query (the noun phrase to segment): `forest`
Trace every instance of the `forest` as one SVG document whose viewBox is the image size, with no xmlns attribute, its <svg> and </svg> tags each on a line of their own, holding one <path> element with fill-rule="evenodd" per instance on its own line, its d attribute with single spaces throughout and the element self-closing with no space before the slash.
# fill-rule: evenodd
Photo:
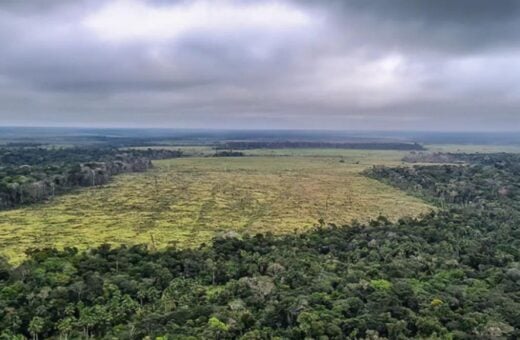
<svg viewBox="0 0 520 340">
<path fill-rule="evenodd" d="M 259 149 L 273 149 L 296 148 L 320 148 L 343 149 L 366 150 L 425 150 L 425 148 L 420 144 L 413 142 L 365 142 L 361 140 L 353 142 L 340 142 L 318 141 L 228 141 L 217 145 L 217 149 L 236 149 L 240 150 Z"/>
<path fill-rule="evenodd" d="M 174 150 L 156 150 L 152 149 L 140 150 L 128 150 L 122 151 L 112 147 L 84 147 L 62 148 L 24 147 L 10 145 L 6 147 L 0 148 L 0 209 L 13 208 L 22 205 L 40 202 L 77 187 L 93 186 L 106 184 L 113 175 L 126 172 L 135 172 L 144 171 L 152 166 L 151 160 L 180 157 L 182 152 Z"/>
<path fill-rule="evenodd" d="M 4 339 L 42 338 L 195 339 L 271 339 L 275 338 L 312 339 L 382 338 L 513 339 L 520 337 L 520 189 L 519 184 L 520 156 L 511 154 L 469 154 L 459 156 L 464 164 L 419 165 L 398 167 L 375 167 L 366 171 L 366 175 L 405 190 L 438 206 L 437 210 L 418 218 L 405 218 L 392 222 L 382 216 L 365 225 L 355 222 L 350 225 L 323 224 L 308 232 L 279 236 L 269 234 L 245 235 L 229 232 L 196 249 L 179 249 L 172 247 L 160 251 L 144 246 L 101 246 L 85 252 L 74 249 L 30 249 L 27 260 L 15 268 L 3 260 L 0 265 L 0 328 Z"/>
<path fill-rule="evenodd" d="M 227 151 L 218 151 L 212 156 L 217 157 L 241 157 L 245 156 L 245 154 L 241 152 L 229 150 L 225 150 Z"/>
</svg>

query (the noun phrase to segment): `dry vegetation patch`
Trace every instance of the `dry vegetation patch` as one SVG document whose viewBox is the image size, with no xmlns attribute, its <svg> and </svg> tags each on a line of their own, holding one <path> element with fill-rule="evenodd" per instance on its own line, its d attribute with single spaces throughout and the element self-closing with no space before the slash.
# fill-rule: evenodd
<svg viewBox="0 0 520 340">
<path fill-rule="evenodd" d="M 187 158 L 157 161 L 155 169 L 145 173 L 118 175 L 113 182 L 103 187 L 85 189 L 59 197 L 48 203 L 0 213 L 0 252 L 16 262 L 23 257 L 23 251 L 30 247 L 56 246 L 60 247 L 73 246 L 84 248 L 103 243 L 145 243 L 158 248 L 173 244 L 184 247 L 196 246 L 211 239 L 216 232 L 230 230 L 255 233 L 262 232 L 285 233 L 304 230 L 317 224 L 320 219 L 338 224 L 347 223 L 353 220 L 366 221 L 381 214 L 393 219 L 406 215 L 417 215 L 432 209 L 429 205 L 389 186 L 360 175 L 361 171 L 372 164 L 397 164 L 402 154 L 391 152 L 377 152 L 341 151 L 339 155 L 329 151 L 318 156 L 300 155 L 288 155 L 289 149 L 278 157 L 264 156 L 259 152 L 257 157 L 223 158 Z"/>
</svg>

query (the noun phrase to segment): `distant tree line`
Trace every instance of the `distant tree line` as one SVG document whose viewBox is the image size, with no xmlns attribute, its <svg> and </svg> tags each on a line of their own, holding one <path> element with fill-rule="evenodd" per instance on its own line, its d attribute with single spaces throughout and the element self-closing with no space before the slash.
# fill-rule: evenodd
<svg viewBox="0 0 520 340">
<path fill-rule="evenodd" d="M 230 150 L 225 150 L 223 151 L 218 151 L 212 156 L 215 157 L 242 157 L 246 155 L 243 152 Z"/>
<path fill-rule="evenodd" d="M 419 152 L 411 151 L 408 155 L 404 156 L 402 160 L 409 163 L 461 163 L 460 155 L 448 153 L 434 152 Z"/>
<path fill-rule="evenodd" d="M 54 149 L 27 147 L 21 148 L 0 148 L 0 209 L 14 208 L 21 205 L 39 202 L 77 187 L 94 186 L 106 184 L 112 176 L 120 173 L 145 171 L 152 166 L 151 159 L 173 158 L 182 156 L 181 151 L 159 150 L 129 150 L 122 152 L 114 148 L 64 148 Z"/>
<path fill-rule="evenodd" d="M 394 222 L 381 217 L 366 225 L 324 226 L 309 232 L 278 237 L 271 235 L 240 236 L 227 234 L 198 249 L 153 251 L 141 246 L 111 248 L 108 244 L 83 253 L 71 247 L 61 251 L 53 249 L 30 250 L 26 261 L 15 268 L 0 260 L 0 337 L 7 339 L 37 338 L 198 339 L 490 339 L 520 339 L 520 238 L 519 155 L 494 154 L 490 155 L 466 155 L 467 165 L 437 165 L 408 168 L 374 168 L 369 175 L 425 198 L 443 208 L 419 218 L 404 218 Z"/>
<path fill-rule="evenodd" d="M 509 203 L 520 209 L 517 203 L 520 202 L 520 154 L 495 153 L 497 154 L 447 154 L 445 159 L 449 159 L 449 162 L 465 162 L 461 165 L 451 164 L 431 166 L 425 165 L 417 165 L 410 167 L 389 168 L 385 167 L 374 167 L 365 173 L 369 176 L 384 181 L 427 200 L 434 201 L 441 205 L 452 204 L 470 205 L 482 210 L 484 204 Z M 439 160 L 439 155 L 434 157 Z"/>
<path fill-rule="evenodd" d="M 404 156 L 402 160 L 409 163 L 436 163 L 471 164 L 476 163 L 490 165 L 497 165 L 506 162 L 515 162 L 517 159 L 516 154 L 500 153 L 483 154 L 477 153 L 454 153 L 432 152 L 421 152 L 411 151 L 408 155 Z"/>
<path fill-rule="evenodd" d="M 238 150 L 259 149 L 304 148 L 324 148 L 347 149 L 372 150 L 426 150 L 423 146 L 417 143 L 381 142 L 336 142 L 291 141 L 232 141 L 217 145 L 217 149 L 234 149 Z"/>
</svg>

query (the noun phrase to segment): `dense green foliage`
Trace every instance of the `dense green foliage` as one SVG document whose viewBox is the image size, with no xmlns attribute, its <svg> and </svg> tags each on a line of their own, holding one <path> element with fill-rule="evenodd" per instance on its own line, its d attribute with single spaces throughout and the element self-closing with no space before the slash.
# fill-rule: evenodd
<svg viewBox="0 0 520 340">
<path fill-rule="evenodd" d="M 171 248 L 160 252 L 137 246 L 112 249 L 106 245 L 82 254 L 71 248 L 61 251 L 49 249 L 31 251 L 29 260 L 14 269 L 3 263 L 0 269 L 0 326 L 4 337 L 70 337 L 93 336 L 99 338 L 139 339 L 146 337 L 227 339 L 314 338 L 444 338 L 467 339 L 520 338 L 520 218 L 518 188 L 518 157 L 509 155 L 467 156 L 470 165 L 420 166 L 413 168 L 375 168 L 369 174 L 422 196 L 446 208 L 418 219 L 405 219 L 392 223 L 382 217 L 365 226 L 324 226 L 311 232 L 280 237 L 261 235 L 252 237 L 227 234 L 196 250 L 178 250 Z"/>
<path fill-rule="evenodd" d="M 78 186 L 89 186 L 105 184 L 112 175 L 124 172 L 143 171 L 151 166 L 151 159 L 159 159 L 179 157 L 182 152 L 171 150 L 131 150 L 122 152 L 114 148 L 60 148 L 50 149 L 35 147 L 5 147 L 0 149 L 0 209 L 11 208 L 24 204 L 38 202 Z"/>
<path fill-rule="evenodd" d="M 465 162 L 465 165 L 419 166 L 395 168 L 375 167 L 366 173 L 370 176 L 388 182 L 393 185 L 426 199 L 437 203 L 443 206 L 447 204 L 461 204 L 475 209 L 494 208 L 497 204 L 510 206 L 513 210 L 520 208 L 520 154 L 512 154 L 499 153 L 495 154 L 447 154 L 446 156 L 454 162 Z"/>
<path fill-rule="evenodd" d="M 2 147 L 0 150 L 0 163 L 2 167 L 13 166 L 22 166 L 26 165 L 35 166 L 72 166 L 77 163 L 100 162 L 111 161 L 123 156 L 135 158 L 138 157 L 143 157 L 151 159 L 162 159 L 180 157 L 183 153 L 177 150 L 146 148 L 148 149 L 127 149 L 123 151 L 117 148 L 111 147 L 81 147 L 59 148 L 23 147 Z"/>
</svg>

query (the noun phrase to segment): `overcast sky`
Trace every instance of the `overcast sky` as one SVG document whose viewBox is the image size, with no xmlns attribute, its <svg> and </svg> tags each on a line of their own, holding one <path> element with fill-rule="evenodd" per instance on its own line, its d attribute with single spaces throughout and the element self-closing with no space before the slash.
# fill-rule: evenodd
<svg viewBox="0 0 520 340">
<path fill-rule="evenodd" d="M 520 1 L 458 0 L 419 1 L 415 0 L 271 1 L 240 0 L 234 1 L 102 0 L 1 0 L 0 8 L 0 125 L 207 128 L 289 128 L 397 130 L 520 130 Z"/>
</svg>

